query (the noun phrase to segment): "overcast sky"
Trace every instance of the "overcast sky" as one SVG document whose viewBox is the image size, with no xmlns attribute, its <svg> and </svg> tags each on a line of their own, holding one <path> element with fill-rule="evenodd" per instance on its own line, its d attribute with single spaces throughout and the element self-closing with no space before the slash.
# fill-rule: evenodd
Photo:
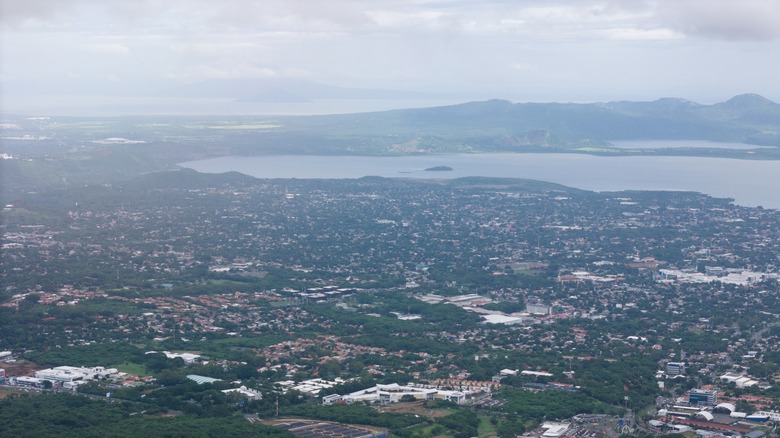
<svg viewBox="0 0 780 438">
<path fill-rule="evenodd" d="M 780 0 L 352 0 L 0 0 L 0 78 L 7 88 L 20 81 L 54 83 L 72 79 L 120 84 L 155 83 L 162 80 L 193 82 L 211 78 L 294 77 L 338 86 L 469 93 L 518 101 L 562 101 L 651 100 L 662 97 L 681 97 L 709 104 L 742 93 L 755 92 L 780 103 Z"/>
</svg>

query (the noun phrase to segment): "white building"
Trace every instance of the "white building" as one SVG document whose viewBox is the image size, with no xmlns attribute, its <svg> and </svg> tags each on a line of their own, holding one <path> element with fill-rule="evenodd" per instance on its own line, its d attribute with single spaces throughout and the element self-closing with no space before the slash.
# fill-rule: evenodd
<svg viewBox="0 0 780 438">
<path fill-rule="evenodd" d="M 757 411 L 753 414 L 755 415 L 766 416 L 770 420 L 776 422 L 780 422 L 780 412 L 772 411 Z"/>
<path fill-rule="evenodd" d="M 413 386 L 402 386 L 397 384 L 381 385 L 382 384 L 346 395 L 337 400 L 335 397 L 330 397 L 327 402 L 331 404 L 342 400 L 347 403 L 364 402 L 394 403 L 400 401 L 406 396 L 414 398 L 416 400 L 445 400 L 460 404 L 464 402 L 466 397 L 466 392 L 457 391 L 443 390 Z"/>
<path fill-rule="evenodd" d="M 275 385 L 279 386 L 285 393 L 290 390 L 294 390 L 311 396 L 317 396 L 322 389 L 326 389 L 347 382 L 339 377 L 334 380 L 330 381 L 322 379 L 309 379 L 296 384 L 295 382 L 291 380 L 275 382 Z"/>
<path fill-rule="evenodd" d="M 533 315 L 548 315 L 552 314 L 552 307 L 544 304 L 536 303 L 526 303 L 526 312 L 527 312 Z"/>
<path fill-rule="evenodd" d="M 78 387 L 89 382 L 82 380 L 76 380 L 78 381 L 63 382 L 62 384 L 62 388 L 68 390 L 75 391 L 79 388 Z"/>
<path fill-rule="evenodd" d="M 242 395 L 246 397 L 250 400 L 262 400 L 262 393 L 256 390 L 250 389 L 245 386 L 241 386 L 238 388 L 228 389 L 220 391 L 226 394 L 233 394 L 233 393 Z"/>
<path fill-rule="evenodd" d="M 16 386 L 29 387 L 42 387 L 43 385 L 44 379 L 34 377 L 20 376 L 19 377 L 15 377 L 11 379 L 11 384 Z"/>
<path fill-rule="evenodd" d="M 546 422 L 541 426 L 544 430 L 543 437 L 549 438 L 553 438 L 562 436 L 566 431 L 569 427 L 569 423 Z"/>
<path fill-rule="evenodd" d="M 482 315 L 482 318 L 484 318 L 486 323 L 491 324 L 505 324 L 507 325 L 520 324 L 524 322 L 524 318 L 520 317 L 515 317 L 506 315 L 492 314 Z"/>
<path fill-rule="evenodd" d="M 59 366 L 53 368 L 41 370 L 35 372 L 35 377 L 41 379 L 53 382 L 70 382 L 82 380 L 86 381 L 104 378 L 118 374 L 118 370 L 114 368 L 94 367 L 90 368 L 84 367 Z"/>
<path fill-rule="evenodd" d="M 322 404 L 327 406 L 341 402 L 343 400 L 343 396 L 338 394 L 332 394 L 330 395 L 324 396 L 322 399 Z"/>
<path fill-rule="evenodd" d="M 160 351 L 162 352 L 154 351 L 149 351 L 144 354 L 150 354 L 161 353 L 165 355 L 169 359 L 181 358 L 186 364 L 191 364 L 202 359 L 201 355 L 193 353 L 186 352 L 182 353 L 175 353 L 168 351 Z"/>
<path fill-rule="evenodd" d="M 719 378 L 728 382 L 734 382 L 737 388 L 746 388 L 752 386 L 758 385 L 758 381 L 751 378 L 751 377 L 740 374 L 732 373 L 726 373 Z"/>
<path fill-rule="evenodd" d="M 553 377 L 553 374 L 546 372 L 536 371 L 524 370 L 520 372 L 521 375 L 525 375 L 539 377 Z"/>
</svg>

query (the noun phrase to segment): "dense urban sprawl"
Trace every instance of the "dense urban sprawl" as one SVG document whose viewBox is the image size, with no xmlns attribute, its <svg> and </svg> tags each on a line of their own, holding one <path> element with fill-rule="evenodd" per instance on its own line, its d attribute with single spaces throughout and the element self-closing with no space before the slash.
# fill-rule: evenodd
<svg viewBox="0 0 780 438">
<path fill-rule="evenodd" d="M 5 383 L 110 397 L 181 415 L 226 416 L 241 410 L 251 419 L 284 414 L 363 424 L 401 436 L 427 436 L 488 428 L 501 436 L 536 432 L 548 420 L 545 434 L 592 436 L 697 429 L 745 434 L 780 417 L 780 354 L 779 291 L 780 213 L 692 193 L 648 192 L 595 193 L 512 180 L 468 179 L 444 183 L 365 178 L 357 180 L 257 180 L 227 174 L 222 181 L 197 188 L 198 173 L 183 171 L 148 175 L 125 185 L 91 186 L 29 196 L 3 209 L 0 347 L 6 350 Z M 363 409 L 357 404 L 415 403 L 430 403 L 429 411 L 457 409 L 460 423 L 433 416 L 424 425 L 410 413 L 384 413 L 385 423 L 349 418 L 343 409 Z M 112 373 L 92 376 L 97 366 Z"/>
</svg>

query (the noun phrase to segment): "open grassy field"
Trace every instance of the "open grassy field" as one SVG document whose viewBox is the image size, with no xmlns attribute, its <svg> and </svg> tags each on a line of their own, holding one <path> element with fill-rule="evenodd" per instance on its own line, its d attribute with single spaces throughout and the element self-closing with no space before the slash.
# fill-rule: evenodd
<svg viewBox="0 0 780 438">
<path fill-rule="evenodd" d="M 480 423 L 478 427 L 478 437 L 488 437 L 496 435 L 496 430 L 493 424 L 492 424 L 487 416 L 482 415 L 478 417 L 480 418 Z"/>
<path fill-rule="evenodd" d="M 433 409 L 427 407 L 424 402 L 420 401 L 418 402 L 409 402 L 389 404 L 380 408 L 379 407 L 379 412 L 405 413 L 418 415 L 433 419 L 445 416 L 454 412 L 450 409 L 435 408 Z"/>
<path fill-rule="evenodd" d="M 130 362 L 123 363 L 112 366 L 112 367 L 117 369 L 121 372 L 132 374 L 139 376 L 145 376 L 149 374 L 144 365 Z"/>
</svg>

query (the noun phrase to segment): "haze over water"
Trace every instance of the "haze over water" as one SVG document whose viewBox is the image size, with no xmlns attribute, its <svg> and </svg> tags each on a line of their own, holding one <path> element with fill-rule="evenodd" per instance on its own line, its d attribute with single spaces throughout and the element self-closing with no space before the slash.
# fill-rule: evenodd
<svg viewBox="0 0 780 438">
<path fill-rule="evenodd" d="M 597 191 L 645 190 L 694 191 L 717 197 L 733 198 L 737 204 L 778 209 L 780 204 L 780 161 L 744 160 L 718 158 L 642 156 L 638 157 L 609 157 L 574 154 L 455 154 L 393 157 L 335 156 L 284 156 L 226 157 L 182 163 L 181 166 L 209 173 L 236 171 L 259 178 L 358 178 L 371 175 L 386 177 L 427 178 L 455 178 L 473 176 L 522 178 L 553 182 L 576 188 Z M 453 171 L 425 171 L 424 169 L 441 165 L 452 167 Z"/>
</svg>

